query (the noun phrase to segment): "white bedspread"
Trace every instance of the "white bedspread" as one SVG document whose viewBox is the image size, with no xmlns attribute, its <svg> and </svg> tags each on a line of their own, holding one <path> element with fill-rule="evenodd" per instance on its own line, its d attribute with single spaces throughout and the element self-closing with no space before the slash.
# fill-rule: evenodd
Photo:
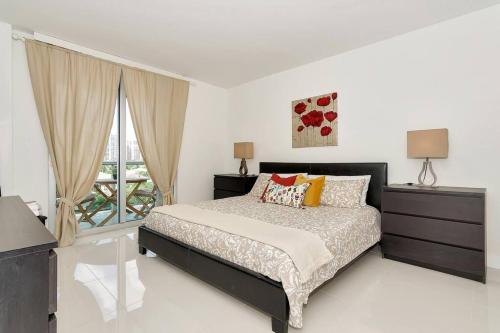
<svg viewBox="0 0 500 333">
<path fill-rule="evenodd" d="M 325 243 L 318 235 L 308 231 L 269 223 L 240 215 L 224 213 L 212 210 L 204 209 L 195 206 L 182 204 L 156 207 L 153 211 L 186 221 L 210 227 L 236 235 L 242 236 L 280 249 L 290 256 L 300 275 L 301 282 L 307 282 L 316 270 L 333 259 L 331 252 L 326 248 Z"/>
</svg>

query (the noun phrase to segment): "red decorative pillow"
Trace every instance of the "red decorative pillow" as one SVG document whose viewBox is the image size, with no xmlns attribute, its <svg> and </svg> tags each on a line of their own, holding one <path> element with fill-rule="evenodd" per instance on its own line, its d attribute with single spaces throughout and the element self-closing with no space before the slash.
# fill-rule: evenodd
<svg viewBox="0 0 500 333">
<path fill-rule="evenodd" d="M 271 179 L 272 180 L 278 184 L 285 186 L 290 186 L 294 185 L 295 181 L 296 181 L 297 175 L 295 175 L 288 177 L 281 177 L 277 174 L 272 174 Z"/>
<path fill-rule="evenodd" d="M 282 177 L 277 174 L 273 173 L 270 179 L 271 180 L 280 185 L 285 186 L 290 186 L 294 185 L 297 175 L 295 175 L 288 177 Z M 269 181 L 260 198 L 262 201 L 266 193 L 269 185 Z"/>
</svg>

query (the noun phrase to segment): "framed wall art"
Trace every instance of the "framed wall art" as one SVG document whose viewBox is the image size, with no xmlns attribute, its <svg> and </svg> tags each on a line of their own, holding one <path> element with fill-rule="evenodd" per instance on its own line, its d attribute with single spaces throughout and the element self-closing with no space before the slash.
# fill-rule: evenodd
<svg viewBox="0 0 500 333">
<path fill-rule="evenodd" d="M 334 92 L 327 94 L 321 95 L 298 100 L 292 102 L 292 148 L 329 146 L 338 146 L 338 119 L 337 100 L 338 94 Z"/>
</svg>

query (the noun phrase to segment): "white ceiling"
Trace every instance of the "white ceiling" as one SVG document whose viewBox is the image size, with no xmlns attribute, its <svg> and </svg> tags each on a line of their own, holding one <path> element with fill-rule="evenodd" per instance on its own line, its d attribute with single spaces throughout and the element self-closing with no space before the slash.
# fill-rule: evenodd
<svg viewBox="0 0 500 333">
<path fill-rule="evenodd" d="M 230 87 L 281 71 L 314 61 L 480 9 L 500 2 L 500 0 L 157 0 L 142 1 L 138 0 L 0 0 L 0 20 L 10 23 L 16 27 L 31 30 L 156 67 L 223 87 Z"/>
</svg>

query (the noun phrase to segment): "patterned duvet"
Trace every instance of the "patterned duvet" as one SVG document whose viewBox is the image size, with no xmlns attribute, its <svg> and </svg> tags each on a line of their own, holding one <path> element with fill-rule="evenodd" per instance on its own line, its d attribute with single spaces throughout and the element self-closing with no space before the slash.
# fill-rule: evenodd
<svg viewBox="0 0 500 333">
<path fill-rule="evenodd" d="M 281 282 L 288 297 L 290 308 L 289 325 L 298 328 L 302 328 L 302 306 L 307 303 L 309 294 L 316 288 L 334 276 L 337 271 L 380 240 L 380 214 L 377 209 L 369 206 L 358 208 L 337 208 L 326 206 L 300 209 L 260 202 L 253 196 L 247 195 L 238 197 L 202 202 L 194 205 L 201 208 L 240 215 L 275 224 L 305 230 L 316 234 L 324 240 L 327 247 L 334 256 L 334 260 L 318 269 L 307 283 L 301 283 L 298 272 L 289 256 L 280 249 L 240 236 L 228 233 L 212 228 L 177 219 L 163 214 L 153 212 L 144 220 L 147 227 L 217 256 Z"/>
</svg>

